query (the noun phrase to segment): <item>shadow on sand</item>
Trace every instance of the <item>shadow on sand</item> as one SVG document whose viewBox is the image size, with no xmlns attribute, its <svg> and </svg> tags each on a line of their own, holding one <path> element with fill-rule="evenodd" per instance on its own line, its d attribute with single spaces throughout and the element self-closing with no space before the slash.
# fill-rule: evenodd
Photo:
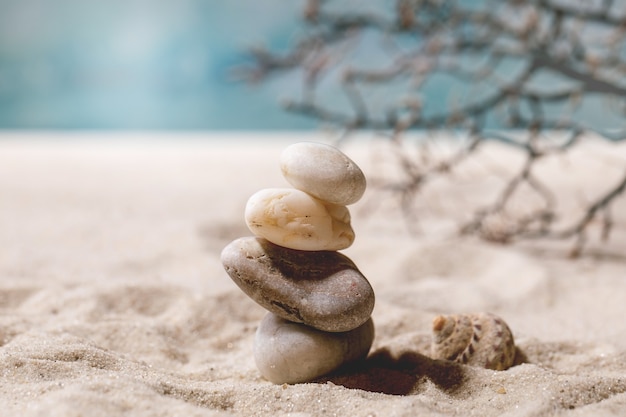
<svg viewBox="0 0 626 417">
<path fill-rule="evenodd" d="M 406 351 L 398 356 L 394 355 L 386 348 L 381 348 L 374 352 L 365 360 L 342 368 L 337 372 L 317 381 L 320 382 L 329 382 L 352 389 L 356 389 L 392 395 L 407 395 L 416 394 L 425 389 L 428 381 L 444 392 L 453 396 L 459 392 L 469 377 L 468 367 L 450 361 L 434 360 L 422 354 L 412 351 Z M 518 348 L 514 366 L 528 362 L 526 355 Z"/>
</svg>

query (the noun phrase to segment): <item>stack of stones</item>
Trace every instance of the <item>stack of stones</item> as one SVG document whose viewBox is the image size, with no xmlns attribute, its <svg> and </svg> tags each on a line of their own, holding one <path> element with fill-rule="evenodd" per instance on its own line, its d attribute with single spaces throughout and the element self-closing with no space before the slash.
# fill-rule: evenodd
<svg viewBox="0 0 626 417">
<path fill-rule="evenodd" d="M 374 337 L 374 327 L 370 316 L 374 306 L 374 292 L 368 281 L 349 258 L 337 251 L 347 248 L 355 241 L 347 205 L 357 202 L 365 192 L 366 180 L 358 166 L 341 151 L 331 146 L 319 143 L 303 142 L 286 147 L 281 156 L 281 169 L 285 178 L 294 188 L 263 189 L 249 198 L 245 212 L 245 220 L 254 237 L 238 238 L 223 249 L 221 259 L 227 273 L 246 294 L 269 312 L 261 321 L 255 336 L 254 354 L 258 369 L 265 378 L 277 384 L 310 381 L 330 372 L 347 363 L 367 357 Z"/>
</svg>

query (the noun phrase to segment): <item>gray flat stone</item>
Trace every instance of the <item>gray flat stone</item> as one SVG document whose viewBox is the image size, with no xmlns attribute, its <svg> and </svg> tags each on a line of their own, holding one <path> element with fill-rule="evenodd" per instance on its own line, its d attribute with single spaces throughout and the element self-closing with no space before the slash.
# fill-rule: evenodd
<svg viewBox="0 0 626 417">
<path fill-rule="evenodd" d="M 293 322 L 302 323 L 320 330 L 331 332 L 345 332 L 360 326 L 367 321 L 373 310 L 375 298 L 372 287 L 349 258 L 337 252 L 324 251 L 316 252 L 294 250 L 278 246 L 262 238 L 244 237 L 232 242 L 223 249 L 221 256 L 222 264 L 233 281 L 249 296 L 264 308 L 280 317 Z"/>
<path fill-rule="evenodd" d="M 348 332 L 334 333 L 320 331 L 299 323 L 294 323 L 280 318 L 274 314 L 268 313 L 261 322 L 256 333 L 254 347 L 254 354 L 256 365 L 263 377 L 276 384 L 308 382 L 335 370 L 344 364 L 365 358 L 370 350 L 374 337 L 374 326 L 371 319 L 367 320 L 364 324 Z"/>
</svg>

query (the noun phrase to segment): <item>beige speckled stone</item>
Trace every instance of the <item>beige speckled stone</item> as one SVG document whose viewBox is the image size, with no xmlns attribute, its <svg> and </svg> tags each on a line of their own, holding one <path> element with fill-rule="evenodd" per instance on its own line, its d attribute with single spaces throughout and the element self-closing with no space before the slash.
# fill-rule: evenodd
<svg viewBox="0 0 626 417">
<path fill-rule="evenodd" d="M 343 332 L 351 330 L 365 323 L 371 315 L 375 302 L 373 289 L 351 260 L 340 253 L 326 251 L 316 252 L 298 251 L 277 246 L 262 238 L 245 237 L 236 240 L 227 245 L 222 252 L 221 257 L 224 268 L 236 284 L 251 298 L 269 311 L 287 320 L 302 323 L 324 331 L 335 332 Z"/>
<path fill-rule="evenodd" d="M 337 333 L 330 333 L 317 330 L 302 324 L 295 323 L 282 319 L 275 315 L 268 313 L 261 322 L 255 335 L 254 355 L 257 368 L 266 379 L 277 384 L 307 382 L 331 372 L 346 363 L 365 358 L 370 350 L 374 336 L 374 327 L 371 318 L 358 328 L 347 332 Z"/>
<path fill-rule="evenodd" d="M 251 232 L 278 245 L 292 249 L 316 251 L 327 250 L 339 250 L 347 248 L 353 243 L 355 236 L 350 223 L 350 215 L 347 207 L 325 203 L 300 190 L 288 188 L 272 188 L 260 190 L 248 199 L 245 211 L 245 220 Z"/>
<path fill-rule="evenodd" d="M 362 196 L 366 188 L 366 180 L 362 171 L 353 161 L 337 148 L 326 144 L 311 142 L 302 142 L 288 146 L 282 153 L 280 159 L 281 170 L 286 180 L 294 187 L 327 202 L 339 205 L 348 205 L 357 202 Z"/>
</svg>

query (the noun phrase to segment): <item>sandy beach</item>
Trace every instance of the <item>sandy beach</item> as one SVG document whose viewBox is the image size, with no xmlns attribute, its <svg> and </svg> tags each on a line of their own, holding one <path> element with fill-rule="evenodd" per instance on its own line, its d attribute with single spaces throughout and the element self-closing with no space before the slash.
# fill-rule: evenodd
<svg viewBox="0 0 626 417">
<path fill-rule="evenodd" d="M 322 134 L 247 135 L 90 133 L 3 133 L 0 137 L 0 416 L 380 416 L 624 416 L 626 409 L 626 197 L 613 205 L 613 232 L 609 242 L 601 242 L 592 224 L 587 247 L 578 259 L 568 257 L 572 242 L 538 241 L 499 245 L 456 233 L 458 225 L 495 194 L 507 170 L 517 167 L 524 157 L 506 145 L 489 144 L 448 178 L 431 183 L 416 202 L 416 219 L 410 232 L 395 197 L 370 187 L 361 201 L 350 207 L 356 240 L 345 252 L 371 282 L 377 297 L 373 317 L 377 333 L 368 360 L 307 384 L 275 385 L 260 377 L 251 354 L 255 330 L 265 311 L 244 295 L 228 277 L 220 262 L 220 252 L 232 239 L 250 235 L 242 216 L 247 198 L 261 188 L 289 186 L 278 169 L 279 154 L 286 145 L 304 140 L 331 141 Z M 439 314 L 490 311 L 507 320 L 519 349 L 517 365 L 505 371 L 493 371 L 429 359 L 432 318 Z M 558 191 L 565 222 L 580 215 L 581 208 L 622 176 L 626 162 L 626 145 L 589 140 L 564 156 L 540 164 L 537 173 Z M 352 139 L 343 149 L 371 179 L 398 176 L 384 142 Z"/>
</svg>

